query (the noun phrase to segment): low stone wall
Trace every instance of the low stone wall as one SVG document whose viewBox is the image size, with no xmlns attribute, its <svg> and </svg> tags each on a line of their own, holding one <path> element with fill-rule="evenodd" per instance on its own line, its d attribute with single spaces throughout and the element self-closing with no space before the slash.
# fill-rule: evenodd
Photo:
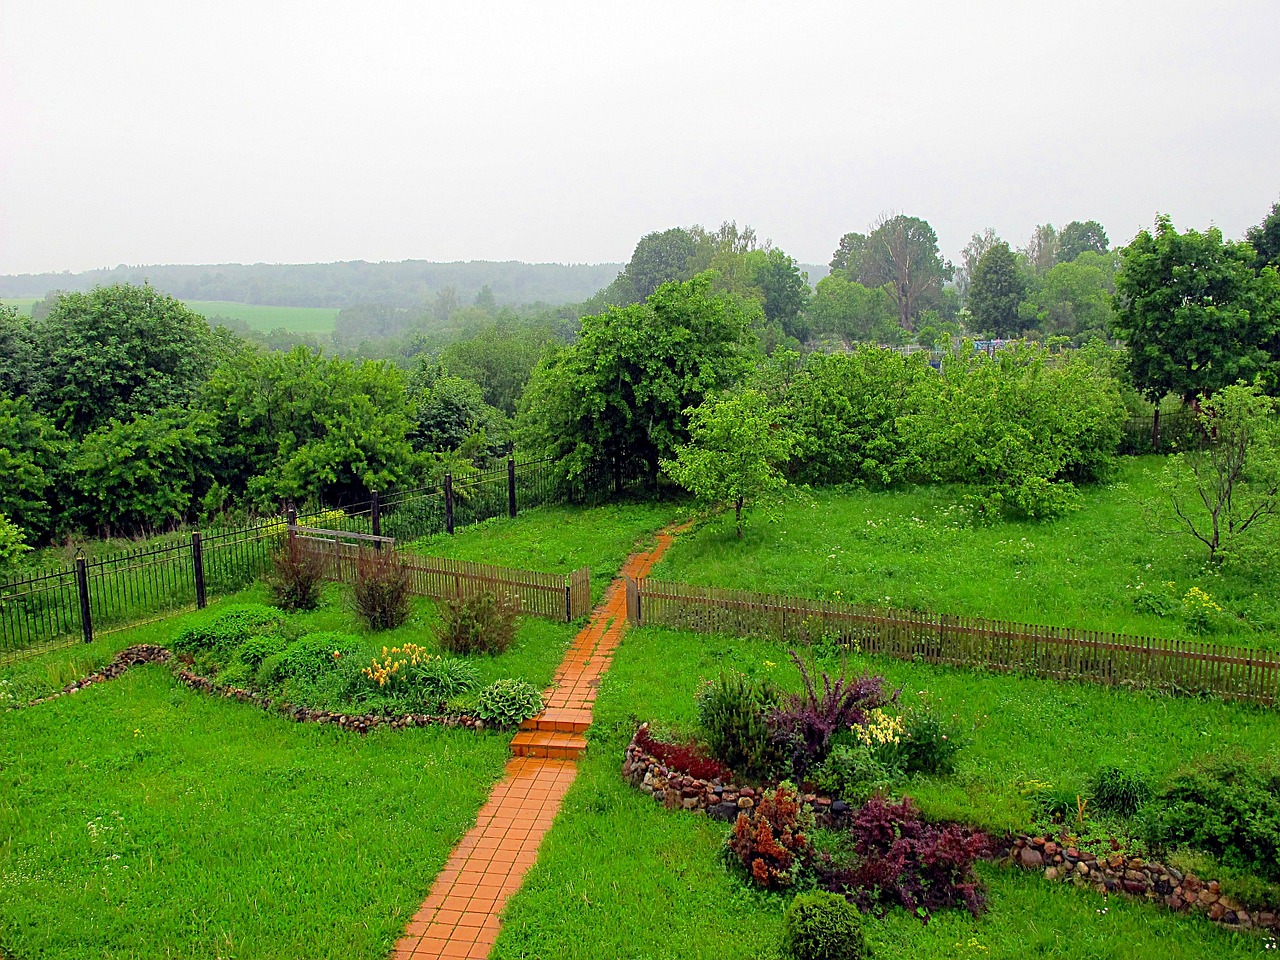
<svg viewBox="0 0 1280 960">
<path fill-rule="evenodd" d="M 728 821 L 735 820 L 740 812 L 745 812 L 750 816 L 759 793 L 756 788 L 723 782 L 718 779 L 708 780 L 692 777 L 671 769 L 637 745 L 636 738 L 649 727 L 646 723 L 641 725 L 627 748 L 622 773 L 627 781 L 669 809 L 682 809 L 700 812 L 717 819 Z M 828 829 L 841 829 L 846 823 L 852 808 L 845 802 L 813 794 L 803 794 L 803 800 L 813 810 L 817 824 Z"/>
<path fill-rule="evenodd" d="M 266 710 L 273 710 L 297 722 L 329 724 L 363 734 L 379 727 L 399 729 L 437 725 L 482 730 L 486 727 L 481 719 L 462 714 L 406 714 L 398 716 L 385 716 L 374 714 L 348 714 L 299 706 L 267 697 L 246 688 L 231 686 L 218 686 L 212 679 L 193 672 L 186 666 L 180 666 L 172 671 L 176 678 L 191 689 L 254 705 Z M 174 658 L 170 650 L 160 646 L 144 644 L 129 647 L 119 652 L 105 668 L 70 684 L 57 693 L 29 702 L 27 707 L 75 694 L 90 686 L 117 678 L 133 666 L 150 663 L 166 663 Z"/>
<path fill-rule="evenodd" d="M 1091 853 L 1042 837 L 1017 837 L 1004 856 L 1004 862 L 1041 873 L 1048 880 L 1092 888 L 1102 894 L 1121 894 L 1163 903 L 1173 910 L 1204 913 L 1213 921 L 1232 927 L 1280 929 L 1280 921 L 1275 910 L 1252 911 L 1222 892 L 1217 881 L 1206 881 L 1159 862 L 1126 857 L 1118 852 L 1101 859 Z"/>
<path fill-rule="evenodd" d="M 1103 858 L 1043 837 L 1019 836 L 992 852 L 992 860 L 1042 873 L 1047 880 L 1089 887 L 1104 895 L 1119 894 L 1163 903 L 1174 910 L 1206 914 L 1210 920 L 1234 928 L 1256 928 L 1280 930 L 1280 920 L 1275 910 L 1252 911 L 1221 892 L 1217 881 L 1206 881 L 1155 861 L 1149 862 L 1115 853 Z M 649 727 L 643 723 L 627 748 L 622 773 L 627 781 L 665 807 L 700 812 L 720 820 L 733 821 L 741 811 L 751 815 L 759 792 L 754 788 L 690 777 L 666 766 L 636 744 L 636 738 Z M 846 802 L 806 793 L 802 798 L 813 810 L 818 826 L 838 830 L 847 824 L 851 809 Z"/>
</svg>

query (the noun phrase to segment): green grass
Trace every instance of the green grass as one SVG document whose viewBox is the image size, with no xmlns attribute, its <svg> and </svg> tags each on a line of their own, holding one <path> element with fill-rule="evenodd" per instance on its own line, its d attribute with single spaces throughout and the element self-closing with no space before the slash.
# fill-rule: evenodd
<svg viewBox="0 0 1280 960">
<path fill-rule="evenodd" d="M 16 960 L 43 958 L 203 956 L 232 958 L 385 958 L 452 848 L 468 828 L 508 756 L 508 737 L 437 729 L 376 732 L 365 738 L 314 725 L 300 725 L 240 704 L 189 692 L 158 667 L 143 667 L 109 684 L 37 708 L 0 714 L 0 951 Z"/>
<path fill-rule="evenodd" d="M 793 684 L 783 648 L 764 641 L 729 641 L 654 629 L 628 632 L 602 685 L 588 755 L 534 866 L 508 908 L 493 958 L 553 957 L 574 960 L 609 956 L 642 960 L 738 957 L 777 958 L 784 899 L 749 893 L 730 877 L 718 858 L 726 825 L 682 812 L 664 810 L 620 779 L 623 751 L 638 718 L 654 718 L 670 727 L 691 727 L 694 686 L 725 664 L 775 672 Z M 918 780 L 910 790 L 932 814 L 969 815 L 986 822 L 1016 818 L 1026 812 L 1015 783 L 1025 776 L 1082 775 L 1107 757 L 1132 757 L 1163 767 L 1234 742 L 1255 750 L 1274 749 L 1280 717 L 1222 705 L 1166 701 L 1113 691 L 888 663 L 876 664 L 915 695 L 926 686 L 975 728 L 955 782 Z M 938 914 L 926 925 L 902 911 L 867 921 L 867 934 L 878 960 L 929 958 L 1211 958 L 1261 955 L 1262 940 L 1215 930 L 1205 920 L 1047 883 L 1040 877 L 979 865 L 989 891 L 990 911 L 978 920 L 956 910 Z"/>
<path fill-rule="evenodd" d="M 681 515 L 681 506 L 667 503 L 626 503 L 598 507 L 546 506 L 520 512 L 515 519 L 498 518 L 459 530 L 453 537 L 443 534 L 417 541 L 410 547 L 417 552 L 463 560 L 480 561 L 507 567 L 566 574 L 585 565 L 590 569 L 593 599 L 598 601 L 609 581 L 615 577 L 629 554 L 652 544 L 652 535 Z"/>
<path fill-rule="evenodd" d="M 269 332 L 277 328 L 282 328 L 293 333 L 329 335 L 333 333 L 335 322 L 339 309 L 332 308 L 257 305 L 226 301 L 207 301 L 189 300 L 184 302 L 190 309 L 208 318 L 221 316 L 243 320 L 252 329 L 261 332 Z"/>
<path fill-rule="evenodd" d="M 338 308 L 275 306 L 242 303 L 230 301 L 183 300 L 191 310 L 208 318 L 227 317 L 241 320 L 254 330 L 267 333 L 279 327 L 294 333 L 328 335 L 333 333 Z M 17 308 L 24 313 L 29 313 L 31 306 L 44 298 L 4 298 L 0 302 Z"/>
<path fill-rule="evenodd" d="M 933 486 L 883 492 L 825 489 L 788 498 L 772 508 L 758 507 L 749 516 L 742 542 L 735 540 L 731 516 L 719 516 L 676 543 L 654 572 L 655 577 L 695 583 L 1032 623 L 1115 631 L 1154 637 L 1199 639 L 1280 650 L 1280 594 L 1274 589 L 1273 570 L 1250 575 L 1234 569 L 1207 567 L 1203 548 L 1188 537 L 1156 532 L 1141 502 L 1154 496 L 1160 457 L 1125 460 L 1115 484 L 1082 488 L 1082 508 L 1056 520 L 975 524 L 963 488 Z M 1193 585 L 1207 591 L 1224 609 L 1210 632 L 1200 632 L 1184 618 L 1182 599 Z M 1168 608 L 1159 614 L 1150 608 L 1163 603 Z"/>
</svg>

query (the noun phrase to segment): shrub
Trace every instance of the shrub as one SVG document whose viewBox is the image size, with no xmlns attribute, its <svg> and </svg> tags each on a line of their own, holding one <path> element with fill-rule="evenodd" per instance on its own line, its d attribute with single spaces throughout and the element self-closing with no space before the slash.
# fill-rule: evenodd
<svg viewBox="0 0 1280 960">
<path fill-rule="evenodd" d="M 883 678 L 865 673 L 850 681 L 842 674 L 834 680 L 824 672 L 822 676 L 822 688 L 820 692 L 800 657 L 792 651 L 791 657 L 799 669 L 803 684 L 802 693 L 788 695 L 769 718 L 774 740 L 789 756 L 792 774 L 801 781 L 810 768 L 821 763 L 827 756 L 831 739 L 837 732 L 865 723 L 870 710 L 882 707 L 896 699 L 896 693 L 892 696 L 885 696 Z"/>
<path fill-rule="evenodd" d="M 229 651 L 245 642 L 248 638 L 278 625 L 282 618 L 279 610 L 260 604 L 246 604 L 227 607 L 203 623 L 187 627 L 178 633 L 171 642 L 172 649 L 182 652 Z"/>
<path fill-rule="evenodd" d="M 437 628 L 437 636 L 440 647 L 448 652 L 466 655 L 477 653 L 498 654 L 508 649 L 514 641 L 520 609 L 519 599 L 511 595 L 483 591 L 472 596 L 447 602 L 444 608 L 442 624 Z"/>
<path fill-rule="evenodd" d="M 762 779 L 769 778 L 778 765 L 778 753 L 773 744 L 768 718 L 777 701 L 778 691 L 766 680 L 754 680 L 737 671 L 720 671 L 717 677 L 701 686 L 695 697 L 698 720 L 710 752 L 718 760 L 740 775 Z"/>
<path fill-rule="evenodd" d="M 1124 816 L 1132 816 L 1151 795 L 1150 785 L 1141 774 L 1112 765 L 1102 767 L 1095 773 L 1092 783 L 1092 800 L 1100 810 Z"/>
<path fill-rule="evenodd" d="M 904 718 L 904 734 L 900 739 L 896 749 L 903 772 L 908 775 L 919 773 L 934 775 L 955 773 L 956 754 L 962 749 L 964 742 L 957 726 L 942 719 L 928 709 L 910 711 Z"/>
<path fill-rule="evenodd" d="M 812 856 L 812 846 L 809 835 L 814 826 L 812 813 L 805 809 L 794 786 L 784 781 L 774 790 L 764 792 L 754 810 L 754 818 L 744 812 L 739 814 L 727 840 L 727 856 L 730 861 L 740 864 L 752 882 L 766 889 L 790 888 L 800 879 Z"/>
<path fill-rule="evenodd" d="M 354 606 L 359 617 L 373 630 L 393 629 L 406 622 L 410 614 L 411 592 L 410 571 L 393 549 L 380 551 L 362 550 L 356 562 L 356 577 L 353 587 Z"/>
<path fill-rule="evenodd" d="M 273 556 L 272 569 L 265 579 L 275 604 L 286 610 L 312 610 L 318 607 L 321 587 L 324 578 L 322 561 L 317 555 L 303 547 L 296 538 L 289 538 Z"/>
<path fill-rule="evenodd" d="M 814 861 L 820 887 L 835 892 L 843 892 L 864 910 L 885 910 L 898 905 L 926 917 L 931 910 L 949 907 L 964 907 L 977 916 L 985 907 L 985 897 L 973 870 L 974 861 L 988 849 L 990 842 L 986 835 L 958 824 L 934 824 L 924 821 L 909 797 L 894 805 L 879 797 L 872 797 L 853 815 L 843 850 L 836 855 L 825 853 Z"/>
<path fill-rule="evenodd" d="M 1237 757 L 1212 758 L 1202 765 L 1174 777 L 1144 808 L 1144 824 L 1149 842 L 1156 847 L 1187 846 L 1213 854 L 1231 866 L 1251 870 L 1268 879 L 1280 881 L 1280 772 Z"/>
<path fill-rule="evenodd" d="M 463 660 L 436 656 L 428 660 L 419 667 L 414 678 L 415 688 L 423 698 L 443 702 L 471 691 L 479 681 L 479 672 L 473 664 Z"/>
<path fill-rule="evenodd" d="M 853 803 L 863 802 L 875 794 L 888 792 L 903 773 L 901 768 L 895 765 L 896 755 L 893 751 L 877 750 L 849 735 L 842 734 L 833 739 L 831 749 L 825 760 L 813 771 L 814 784 L 825 794 Z"/>
<path fill-rule="evenodd" d="M 311 683 L 332 670 L 345 658 L 356 657 L 359 643 L 356 637 L 336 632 L 319 632 L 305 635 L 287 646 L 283 652 L 266 658 L 261 664 L 258 674 L 260 681 L 268 684 L 288 680 Z"/>
<path fill-rule="evenodd" d="M 1031 802 L 1034 815 L 1037 820 L 1065 823 L 1073 819 L 1082 819 L 1082 813 L 1087 804 L 1088 799 L 1084 792 L 1069 784 L 1035 783 L 1028 789 L 1027 794 Z"/>
<path fill-rule="evenodd" d="M 793 960 L 864 960 L 867 952 L 860 914 L 844 897 L 826 891 L 816 890 L 798 894 L 785 912 L 783 939 L 784 953 Z"/>
<path fill-rule="evenodd" d="M 236 649 L 235 660 L 250 668 L 256 668 L 268 657 L 280 651 L 282 642 L 280 637 L 270 634 L 259 634 L 248 638 Z"/>
<path fill-rule="evenodd" d="M 732 775 L 731 771 L 708 754 L 704 747 L 692 741 L 673 743 L 663 742 L 652 737 L 649 731 L 647 727 L 638 733 L 635 739 L 637 746 L 665 765 L 685 775 L 700 779 L 728 781 Z"/>
<path fill-rule="evenodd" d="M 366 682 L 361 685 L 375 692 L 399 699 L 406 709 L 435 709 L 450 698 L 474 689 L 480 675 L 473 665 L 464 661 L 433 656 L 424 648 L 411 643 L 391 648 L 383 647 L 381 657 L 373 657 L 369 665 L 359 671 Z"/>
<path fill-rule="evenodd" d="M 543 708 L 543 700 L 540 692 L 525 680 L 509 678 L 498 680 L 480 692 L 473 713 L 486 723 L 497 728 L 516 728 L 525 720 L 538 714 Z"/>
</svg>

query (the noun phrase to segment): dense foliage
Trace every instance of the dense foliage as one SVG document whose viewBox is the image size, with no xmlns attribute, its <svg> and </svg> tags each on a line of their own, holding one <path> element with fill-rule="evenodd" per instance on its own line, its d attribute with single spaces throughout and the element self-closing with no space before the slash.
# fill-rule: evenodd
<svg viewBox="0 0 1280 960">
<path fill-rule="evenodd" d="M 728 837 L 726 855 L 730 862 L 739 865 L 751 882 L 765 889 L 783 889 L 793 887 L 803 876 L 813 856 L 812 832 L 814 828 L 813 815 L 803 803 L 794 785 L 785 782 L 763 793 L 750 815 L 745 812 L 740 813 Z"/>
<path fill-rule="evenodd" d="M 436 630 L 436 636 L 441 649 L 458 654 L 498 654 L 508 649 L 515 638 L 520 610 L 520 600 L 512 595 L 485 590 L 466 597 L 446 601 L 441 611 L 442 619 Z"/>
<path fill-rule="evenodd" d="M 860 912 L 843 897 L 819 889 L 798 894 L 788 907 L 784 919 L 784 951 L 791 960 L 864 960 L 867 953 Z"/>
</svg>

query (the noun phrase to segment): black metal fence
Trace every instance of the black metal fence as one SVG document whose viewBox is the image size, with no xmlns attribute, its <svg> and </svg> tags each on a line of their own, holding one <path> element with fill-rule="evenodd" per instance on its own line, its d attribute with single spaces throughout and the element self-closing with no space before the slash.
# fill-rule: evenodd
<svg viewBox="0 0 1280 960">
<path fill-rule="evenodd" d="M 1156 453 L 1168 453 L 1200 446 L 1204 441 L 1203 431 L 1194 412 L 1189 409 L 1161 415 L 1157 422 L 1156 416 L 1145 416 L 1131 417 L 1125 421 L 1120 451 L 1124 455 L 1138 455 Z"/>
<path fill-rule="evenodd" d="M 273 555 L 287 531 L 287 518 L 281 516 L 238 528 L 195 532 L 180 542 L 129 550 L 95 559 L 80 558 L 62 568 L 0 583 L 0 664 L 58 647 L 92 639 L 94 631 L 126 626 L 175 609 L 204 605 L 208 597 L 240 590 L 267 571 Z M 562 481 L 553 461 L 543 460 L 520 463 L 511 460 L 498 468 L 456 477 L 446 474 L 440 484 L 399 491 L 338 509 L 321 510 L 296 517 L 297 521 L 316 526 L 393 537 L 403 544 L 498 517 L 514 517 L 518 510 L 553 503 L 597 503 L 610 493 L 602 470 L 570 483 Z"/>
</svg>

